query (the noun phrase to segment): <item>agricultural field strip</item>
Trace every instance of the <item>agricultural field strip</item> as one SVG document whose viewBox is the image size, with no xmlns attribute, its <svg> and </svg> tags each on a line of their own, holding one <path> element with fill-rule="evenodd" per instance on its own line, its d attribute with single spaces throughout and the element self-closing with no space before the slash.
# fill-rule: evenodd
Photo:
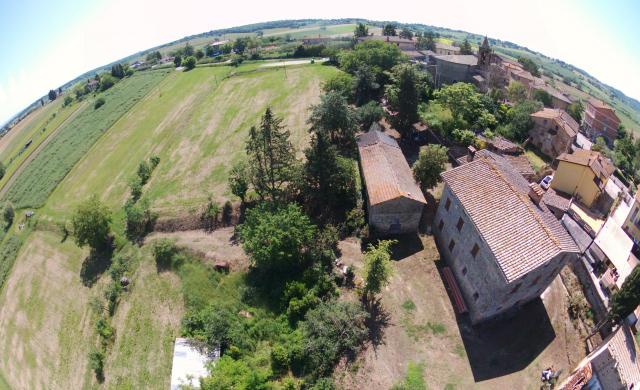
<svg viewBox="0 0 640 390">
<path fill-rule="evenodd" d="M 29 152 L 21 155 L 8 166 L 4 177 L 0 181 L 0 198 L 2 198 L 6 192 L 6 191 L 20 174 L 20 173 L 46 145 L 65 125 L 76 117 L 80 113 L 82 108 L 87 105 L 87 102 L 83 102 L 61 123 L 43 138 L 41 138 L 34 144 Z"/>
<path fill-rule="evenodd" d="M 59 130 L 58 134 L 34 157 L 4 194 L 3 199 L 11 201 L 18 208 L 42 206 L 50 194 L 66 175 L 98 139 L 105 132 L 134 106 L 139 101 L 161 80 L 167 75 L 168 71 L 151 71 L 138 74 L 122 81 L 101 95 L 106 100 L 106 104 L 97 110 L 88 105 L 70 122 Z"/>
</svg>

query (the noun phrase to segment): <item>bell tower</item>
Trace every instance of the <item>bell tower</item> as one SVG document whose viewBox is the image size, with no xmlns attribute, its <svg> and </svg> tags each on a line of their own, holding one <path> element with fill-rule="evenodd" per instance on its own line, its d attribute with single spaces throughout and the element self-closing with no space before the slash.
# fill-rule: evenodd
<svg viewBox="0 0 640 390">
<path fill-rule="evenodd" d="M 490 64 L 492 51 L 489 45 L 487 36 L 485 36 L 485 37 L 482 44 L 479 48 L 478 53 L 478 65 L 481 66 L 488 67 Z"/>
</svg>

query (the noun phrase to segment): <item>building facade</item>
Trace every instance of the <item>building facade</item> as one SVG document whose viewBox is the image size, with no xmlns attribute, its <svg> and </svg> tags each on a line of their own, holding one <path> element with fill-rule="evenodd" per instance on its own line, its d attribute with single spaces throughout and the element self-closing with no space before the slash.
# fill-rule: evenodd
<svg viewBox="0 0 640 390">
<path fill-rule="evenodd" d="M 554 158 L 563 153 L 568 153 L 579 131 L 579 125 L 569 114 L 562 110 L 545 108 L 530 115 L 534 124 L 533 128 L 529 132 L 529 141 L 547 156 Z"/>
<path fill-rule="evenodd" d="M 414 180 L 412 172 L 400 148 L 395 140 L 388 135 L 376 130 L 372 130 L 367 133 L 359 136 L 357 141 L 360 158 L 360 166 L 366 191 L 368 219 L 370 227 L 380 234 L 387 235 L 411 233 L 417 232 L 426 200 L 421 190 Z"/>
<path fill-rule="evenodd" d="M 639 187 L 634 198 L 634 201 L 631 207 L 631 209 L 622 227 L 625 232 L 629 235 L 636 245 L 640 245 L 640 187 Z"/>
<path fill-rule="evenodd" d="M 436 214 L 433 228 L 441 255 L 450 266 L 466 302 L 472 323 L 476 324 L 509 312 L 540 296 L 567 262 L 577 258 L 578 250 L 571 238 L 541 200 L 543 194 L 540 188 L 532 190 L 526 181 L 506 160 L 490 152 L 485 152 L 474 160 L 442 174 L 445 185 Z"/>
<path fill-rule="evenodd" d="M 435 42 L 435 53 L 438 55 L 456 55 L 460 54 L 460 48 L 458 47 L 439 42 Z"/>
<path fill-rule="evenodd" d="M 616 114 L 614 109 L 603 102 L 592 98 L 587 101 L 583 117 L 583 126 L 585 131 L 590 138 L 594 140 L 598 137 L 603 137 L 609 146 L 612 147 L 614 142 L 617 138 L 618 130 L 620 126 L 620 120 Z"/>
<path fill-rule="evenodd" d="M 557 157 L 557 161 L 558 165 L 551 183 L 551 188 L 557 191 L 573 197 L 588 208 L 593 207 L 599 197 L 603 194 L 607 182 L 610 176 L 615 170 L 614 164 L 598 152 L 577 149 L 573 154 L 564 153 Z"/>
</svg>

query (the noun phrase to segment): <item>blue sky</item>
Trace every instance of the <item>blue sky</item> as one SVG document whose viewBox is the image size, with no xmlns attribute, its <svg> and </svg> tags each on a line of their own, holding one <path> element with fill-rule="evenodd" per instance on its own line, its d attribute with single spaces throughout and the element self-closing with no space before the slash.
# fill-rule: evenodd
<svg viewBox="0 0 640 390">
<path fill-rule="evenodd" d="M 640 1 L 628 0 L 540 0 L 522 1 L 406 0 L 402 2 L 323 0 L 321 6 L 306 6 L 304 2 L 290 0 L 219 2 L 195 0 L 165 1 L 119 0 L 62 0 L 56 1 L 30 0 L 0 0 L 0 124 L 40 96 L 84 72 L 141 50 L 189 35 L 220 28 L 278 19 L 359 17 L 378 20 L 393 20 L 422 23 L 468 31 L 514 42 L 580 67 L 605 82 L 640 100 L 640 23 Z"/>
</svg>

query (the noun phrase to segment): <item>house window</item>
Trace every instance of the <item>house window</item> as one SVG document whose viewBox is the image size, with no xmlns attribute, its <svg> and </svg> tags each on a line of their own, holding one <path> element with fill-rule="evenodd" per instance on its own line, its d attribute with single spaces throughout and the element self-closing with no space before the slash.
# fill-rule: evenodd
<svg viewBox="0 0 640 390">
<path fill-rule="evenodd" d="M 521 283 L 519 283 L 511 290 L 510 294 L 513 294 L 517 292 L 521 286 Z"/>
<path fill-rule="evenodd" d="M 441 232 L 442 231 L 444 226 L 444 221 L 441 219 L 439 223 L 438 228 Z"/>
<path fill-rule="evenodd" d="M 476 257 L 479 251 L 479 246 L 476 244 L 474 244 L 473 249 L 472 247 L 471 253 L 474 258 Z"/>
<path fill-rule="evenodd" d="M 473 299 L 476 300 L 478 300 L 479 296 L 479 295 L 476 291 L 473 295 Z"/>
<path fill-rule="evenodd" d="M 448 248 L 450 252 L 453 251 L 453 250 L 455 246 L 455 241 L 452 239 L 451 238 Z"/>
<path fill-rule="evenodd" d="M 467 273 L 467 268 L 465 267 L 463 267 L 462 272 L 463 275 L 466 275 Z"/>
<path fill-rule="evenodd" d="M 449 211 L 451 203 L 450 199 L 447 199 L 445 204 L 445 208 L 448 212 Z"/>
<path fill-rule="evenodd" d="M 457 230 L 460 232 L 464 224 L 464 220 L 463 222 L 462 218 L 459 218 L 459 219 L 456 226 Z"/>
</svg>

